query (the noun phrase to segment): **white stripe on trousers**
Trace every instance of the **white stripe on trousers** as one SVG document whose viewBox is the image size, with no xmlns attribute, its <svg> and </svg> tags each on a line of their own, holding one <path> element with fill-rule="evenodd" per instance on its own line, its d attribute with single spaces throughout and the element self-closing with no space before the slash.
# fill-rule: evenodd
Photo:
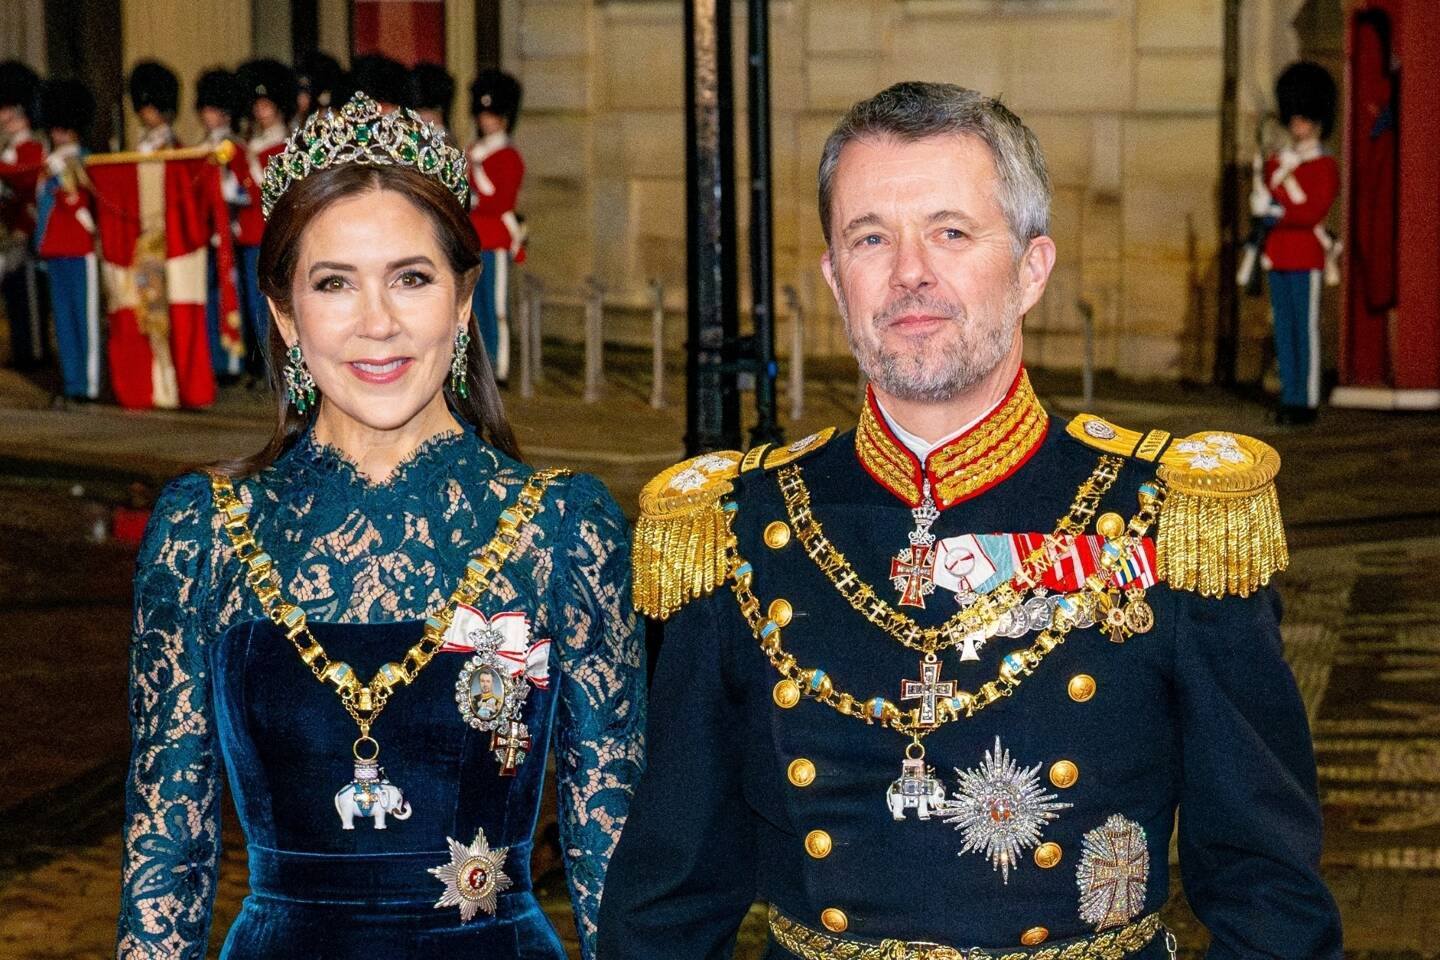
<svg viewBox="0 0 1440 960">
<path fill-rule="evenodd" d="M 508 250 L 496 250 L 494 260 L 494 306 L 497 328 L 497 347 L 494 374 L 498 380 L 508 379 L 509 359 L 508 301 Z"/>
<path fill-rule="evenodd" d="M 86 395 L 91 399 L 98 399 L 100 383 L 100 315 L 98 263 L 95 253 L 85 254 L 86 288 Z"/>
</svg>

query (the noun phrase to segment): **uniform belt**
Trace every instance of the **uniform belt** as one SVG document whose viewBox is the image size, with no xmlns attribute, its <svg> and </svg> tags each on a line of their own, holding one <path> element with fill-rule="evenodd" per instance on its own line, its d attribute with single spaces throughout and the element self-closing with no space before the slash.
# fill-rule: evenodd
<svg viewBox="0 0 1440 960">
<path fill-rule="evenodd" d="M 1054 941 L 1032 948 L 1004 948 L 997 950 L 974 947 L 958 948 L 935 943 L 889 939 L 878 941 L 855 940 L 812 928 L 785 915 L 772 906 L 769 911 L 769 930 L 776 943 L 801 960 L 1121 960 L 1140 951 L 1164 928 L 1158 913 L 1153 913 L 1123 927 L 1089 936 Z"/>
</svg>

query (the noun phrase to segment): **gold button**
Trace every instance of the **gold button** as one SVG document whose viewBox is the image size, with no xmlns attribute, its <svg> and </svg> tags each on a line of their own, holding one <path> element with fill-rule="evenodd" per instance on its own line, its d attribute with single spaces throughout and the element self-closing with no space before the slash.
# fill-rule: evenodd
<svg viewBox="0 0 1440 960">
<path fill-rule="evenodd" d="M 1065 789 L 1074 785 L 1078 779 L 1079 775 L 1078 767 L 1072 762 L 1067 760 L 1060 760 L 1053 764 L 1049 772 L 1049 779 L 1054 786 L 1061 789 Z"/>
<path fill-rule="evenodd" d="M 1047 842 L 1040 845 L 1034 853 L 1034 861 L 1041 869 L 1049 869 L 1058 865 L 1062 858 L 1062 848 L 1054 842 Z"/>
<path fill-rule="evenodd" d="M 806 835 L 804 843 L 807 854 L 816 859 L 823 859 L 831 852 L 833 845 L 831 836 L 825 830 L 813 830 Z"/>
<path fill-rule="evenodd" d="M 777 598 L 771 602 L 768 608 L 768 617 L 782 628 L 788 625 L 793 617 L 793 608 L 789 601 L 782 598 Z"/>
<path fill-rule="evenodd" d="M 837 908 L 831 907 L 821 911 L 821 923 L 826 929 L 836 933 L 844 932 L 848 927 L 848 917 L 843 911 Z"/>
<path fill-rule="evenodd" d="M 816 773 L 815 765 L 807 758 L 797 758 L 790 763 L 787 770 L 787 775 L 790 783 L 797 787 L 806 787 L 814 781 Z"/>
<path fill-rule="evenodd" d="M 1099 517 L 1096 523 L 1096 529 L 1099 534 L 1107 539 L 1114 539 L 1119 537 L 1125 532 L 1126 524 L 1124 520 L 1118 513 L 1108 512 Z"/>
<path fill-rule="evenodd" d="M 1036 926 L 1025 931 L 1021 936 L 1020 941 L 1023 946 L 1036 946 L 1041 944 L 1048 938 L 1049 934 L 1048 929 L 1042 926 Z"/>
<path fill-rule="evenodd" d="M 1073 701 L 1084 703 L 1094 696 L 1096 689 L 1096 682 L 1092 676 L 1085 674 L 1078 674 L 1070 679 L 1068 686 L 1068 694 Z"/>
<path fill-rule="evenodd" d="M 772 698 L 777 706 L 786 709 L 794 707 L 800 701 L 800 693 L 798 685 L 792 679 L 786 678 L 776 683 L 772 692 Z"/>
<path fill-rule="evenodd" d="M 791 534 L 789 526 L 784 521 L 774 521 L 766 526 L 763 536 L 765 542 L 771 549 L 779 549 L 785 546 L 790 540 Z"/>
</svg>

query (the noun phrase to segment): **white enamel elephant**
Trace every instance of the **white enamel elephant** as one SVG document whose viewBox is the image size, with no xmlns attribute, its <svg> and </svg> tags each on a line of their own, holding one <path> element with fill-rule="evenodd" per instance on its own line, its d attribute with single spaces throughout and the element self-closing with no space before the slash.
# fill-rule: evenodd
<svg viewBox="0 0 1440 960">
<path fill-rule="evenodd" d="M 336 809 L 342 820 L 342 829 L 353 830 L 355 816 L 373 818 L 374 829 L 386 829 L 386 816 L 390 815 L 399 820 L 409 819 L 412 811 L 400 788 L 386 780 L 354 780 L 339 790 L 334 799 Z"/>
<path fill-rule="evenodd" d="M 887 805 L 894 820 L 905 820 L 905 809 L 914 809 L 919 820 L 928 820 L 933 813 L 939 813 L 945 802 L 945 794 L 943 784 L 937 779 L 927 776 L 918 777 L 902 777 L 893 782 L 887 791 Z"/>
</svg>

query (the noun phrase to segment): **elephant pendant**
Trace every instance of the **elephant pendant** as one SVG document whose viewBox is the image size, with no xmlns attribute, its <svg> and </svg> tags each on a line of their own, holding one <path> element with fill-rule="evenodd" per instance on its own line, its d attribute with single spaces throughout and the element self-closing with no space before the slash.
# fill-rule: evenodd
<svg viewBox="0 0 1440 960">
<path fill-rule="evenodd" d="M 334 795 L 334 804 L 342 822 L 342 830 L 353 830 L 356 816 L 373 819 L 373 829 L 387 829 L 387 815 L 399 820 L 409 819 L 412 811 L 400 788 L 387 779 L 383 769 L 373 762 L 358 761 L 354 767 L 354 778 Z"/>
<path fill-rule="evenodd" d="M 926 766 L 922 757 L 912 758 L 908 757 L 902 761 L 902 772 L 900 777 L 891 783 L 887 791 L 886 802 L 894 820 L 904 820 L 906 809 L 914 809 L 918 820 L 923 821 L 940 812 L 945 802 L 945 792 L 942 782 L 933 776 L 933 769 Z"/>
</svg>

